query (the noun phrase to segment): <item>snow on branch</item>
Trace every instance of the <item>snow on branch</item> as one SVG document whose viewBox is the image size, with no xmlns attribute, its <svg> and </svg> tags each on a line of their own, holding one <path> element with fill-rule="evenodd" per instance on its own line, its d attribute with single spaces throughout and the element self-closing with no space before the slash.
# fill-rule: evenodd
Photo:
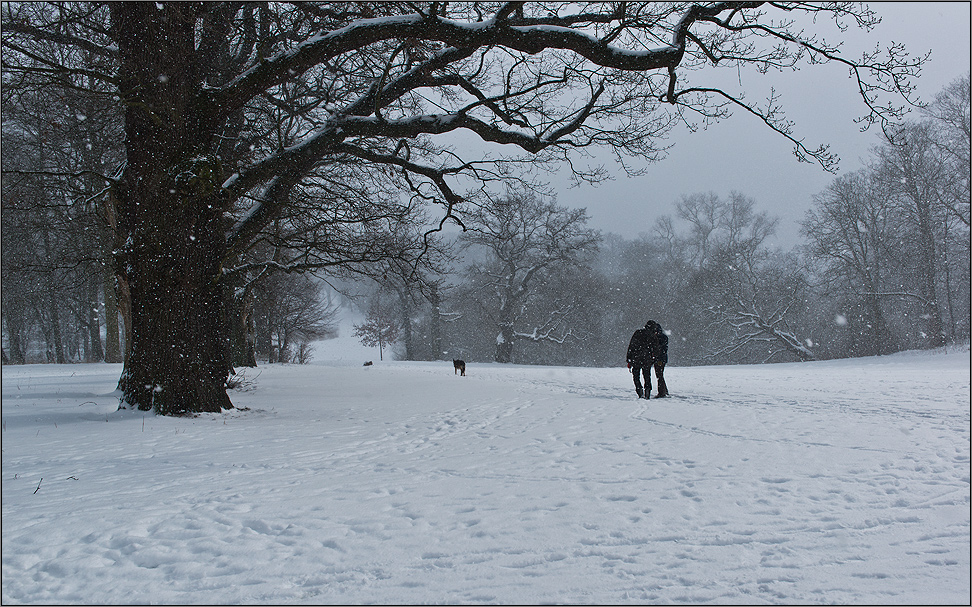
<svg viewBox="0 0 972 607">
<path fill-rule="evenodd" d="M 738 308 L 727 313 L 723 312 L 723 321 L 734 330 L 734 337 L 731 343 L 715 354 L 724 354 L 734 352 L 755 342 L 765 342 L 782 346 L 784 350 L 796 355 L 802 361 L 816 360 L 816 356 L 808 345 L 783 327 L 788 306 L 779 309 L 769 315 L 761 314 L 753 302 L 747 304 L 739 300 Z M 769 354 L 771 356 L 779 351 Z"/>
<path fill-rule="evenodd" d="M 568 305 L 559 309 L 551 310 L 545 320 L 538 325 L 533 327 L 529 333 L 522 331 L 513 331 L 512 336 L 517 339 L 524 339 L 536 342 L 551 342 L 559 344 L 565 343 L 567 339 L 573 336 L 572 329 L 561 330 L 559 336 L 554 335 L 561 326 L 564 318 L 567 317 L 573 306 Z"/>
</svg>

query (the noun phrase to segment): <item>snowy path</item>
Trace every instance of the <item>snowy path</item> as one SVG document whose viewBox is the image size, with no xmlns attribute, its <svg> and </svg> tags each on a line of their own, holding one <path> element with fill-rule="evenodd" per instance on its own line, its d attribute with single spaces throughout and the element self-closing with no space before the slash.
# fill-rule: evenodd
<svg viewBox="0 0 972 607">
<path fill-rule="evenodd" d="M 669 369 L 670 399 L 638 401 L 624 369 L 577 369 L 469 364 L 468 378 L 457 377 L 448 363 L 380 363 L 373 366 L 272 366 L 253 371 L 256 389 L 232 394 L 236 405 L 250 410 L 186 420 L 114 411 L 117 365 L 3 367 L 3 603 L 565 603 L 968 603 L 970 596 L 970 482 L 969 351 L 955 353 L 918 354 L 807 364 Z"/>
</svg>

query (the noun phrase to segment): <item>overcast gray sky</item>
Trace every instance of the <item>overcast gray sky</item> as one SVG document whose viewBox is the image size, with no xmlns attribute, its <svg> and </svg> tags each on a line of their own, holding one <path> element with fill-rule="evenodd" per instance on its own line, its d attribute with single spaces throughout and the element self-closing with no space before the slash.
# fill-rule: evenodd
<svg viewBox="0 0 972 607">
<path fill-rule="evenodd" d="M 777 244 L 787 250 L 800 239 L 798 222 L 812 205 L 812 196 L 821 191 L 835 178 L 817 165 L 797 162 L 790 143 L 753 119 L 740 113 L 704 131 L 677 134 L 667 158 L 651 166 L 645 176 L 629 179 L 618 166 L 615 180 L 591 187 L 570 188 L 555 177 L 550 180 L 562 205 L 588 208 L 592 226 L 630 238 L 649 232 L 657 216 L 673 213 L 673 204 L 683 194 L 712 191 L 724 196 L 734 189 L 756 200 L 757 207 L 781 218 Z M 830 65 L 805 67 L 796 74 L 742 75 L 750 99 L 764 99 L 771 85 L 782 95 L 781 101 L 789 119 L 796 123 L 796 134 L 812 149 L 824 142 L 841 158 L 840 173 L 856 170 L 878 140 L 879 128 L 862 133 L 853 120 L 866 112 L 846 69 Z M 893 41 L 904 43 L 911 55 L 922 55 L 931 49 L 932 55 L 917 84 L 921 100 L 930 101 L 944 86 L 970 71 L 970 2 L 878 2 L 871 5 L 882 18 L 882 23 L 870 33 L 850 28 L 845 38 L 849 56 L 859 58 L 860 51 Z M 828 41 L 836 38 L 832 27 L 822 28 Z"/>
</svg>

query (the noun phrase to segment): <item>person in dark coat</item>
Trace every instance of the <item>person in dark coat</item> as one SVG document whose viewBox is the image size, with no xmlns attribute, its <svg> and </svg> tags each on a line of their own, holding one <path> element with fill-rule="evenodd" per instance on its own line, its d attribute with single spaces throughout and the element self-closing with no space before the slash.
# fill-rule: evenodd
<svg viewBox="0 0 972 607">
<path fill-rule="evenodd" d="M 664 376 L 664 369 L 668 359 L 668 337 L 658 322 L 649 319 L 644 328 L 635 331 L 629 343 L 626 357 L 628 367 L 633 375 L 635 387 L 639 398 L 649 398 L 652 387 L 650 372 L 653 366 L 658 383 L 658 398 L 668 396 L 668 391 Z M 641 377 L 643 372 L 646 387 L 642 386 Z"/>
</svg>

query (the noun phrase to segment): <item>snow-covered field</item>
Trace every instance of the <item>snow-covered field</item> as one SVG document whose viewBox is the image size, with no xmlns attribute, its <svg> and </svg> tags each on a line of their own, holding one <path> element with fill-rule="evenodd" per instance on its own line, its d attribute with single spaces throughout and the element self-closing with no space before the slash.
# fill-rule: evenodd
<svg viewBox="0 0 972 607">
<path fill-rule="evenodd" d="M 231 395 L 240 410 L 191 418 L 165 418 L 117 409 L 118 365 L 4 366 L 2 375 L 2 603 L 709 603 L 968 604 L 970 600 L 970 352 L 965 349 L 803 364 L 668 369 L 671 399 L 638 401 L 626 370 L 469 364 L 467 378 L 454 375 L 451 363 L 378 362 L 365 368 L 358 353 L 305 366 L 272 365 L 246 372 L 253 383 Z"/>
</svg>

